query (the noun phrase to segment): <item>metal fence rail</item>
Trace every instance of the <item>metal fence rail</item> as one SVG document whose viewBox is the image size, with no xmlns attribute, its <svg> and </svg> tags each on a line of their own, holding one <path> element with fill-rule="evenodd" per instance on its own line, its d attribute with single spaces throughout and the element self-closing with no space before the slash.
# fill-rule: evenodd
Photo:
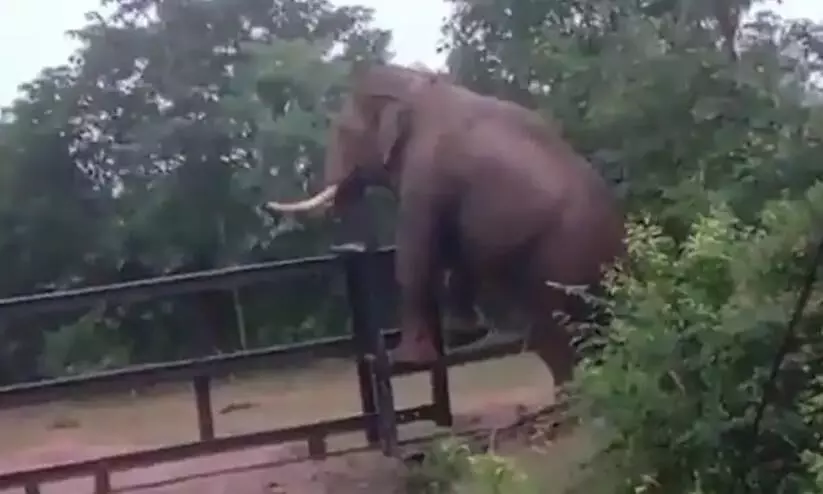
<svg viewBox="0 0 823 494">
<path fill-rule="evenodd" d="M 287 428 L 214 438 L 208 441 L 195 441 L 153 449 L 140 450 L 111 456 L 23 470 L 0 475 L 0 490 L 23 486 L 27 494 L 40 492 L 39 485 L 43 483 L 51 483 L 83 476 L 92 476 L 95 481 L 95 494 L 111 492 L 111 475 L 116 472 L 200 456 L 224 453 L 255 447 L 302 440 L 307 440 L 310 459 L 323 459 L 326 455 L 326 437 L 332 434 L 363 430 L 374 416 L 365 414 Z M 419 420 L 431 420 L 432 404 L 396 411 L 397 423 L 407 423 Z"/>
<path fill-rule="evenodd" d="M 274 261 L 138 280 L 113 284 L 0 299 L 0 316 L 7 317 L 24 313 L 42 313 L 83 308 L 102 302 L 129 302 L 223 289 L 228 290 L 246 285 L 263 282 L 279 281 L 288 276 L 303 275 L 309 270 L 332 268 L 338 260 L 338 256 L 334 254 L 320 256 Z M 385 247 L 368 252 L 368 256 L 388 256 L 394 253 L 394 247 Z"/>
<path fill-rule="evenodd" d="M 398 335 L 397 331 L 381 331 L 376 323 L 375 257 L 392 255 L 394 248 L 371 249 L 346 247 L 335 249 L 332 255 L 258 264 L 81 289 L 0 300 L 0 318 L 18 314 L 83 308 L 104 301 L 130 301 L 217 289 L 229 289 L 334 266 L 344 268 L 353 335 L 181 361 L 142 365 L 87 375 L 9 386 L 0 388 L 0 409 L 76 396 L 130 389 L 150 382 L 191 381 L 197 411 L 198 441 L 90 460 L 0 474 L 0 489 L 23 486 L 28 494 L 40 492 L 40 484 L 80 476 L 94 475 L 96 494 L 110 493 L 110 472 L 205 455 L 296 440 L 307 440 L 312 458 L 322 458 L 326 451 L 326 437 L 334 433 L 364 430 L 367 441 L 371 446 L 380 446 L 386 455 L 395 455 L 398 442 L 396 425 L 417 420 L 430 420 L 447 427 L 452 423 L 447 370 L 448 365 L 486 359 L 521 351 L 520 342 L 507 342 L 475 351 L 445 355 L 441 334 L 438 343 L 441 359 L 429 365 L 405 364 L 390 365 L 385 347 Z M 284 429 L 224 437 L 215 435 L 210 384 L 215 377 L 272 363 L 287 356 L 304 355 L 308 357 L 352 355 L 356 360 L 362 410 L 360 415 Z M 391 376 L 427 370 L 431 372 L 432 402 L 404 410 L 395 411 Z"/>
<path fill-rule="evenodd" d="M 190 381 L 200 376 L 214 378 L 244 371 L 257 369 L 284 357 L 304 356 L 308 359 L 350 356 L 355 353 L 353 339 L 351 335 L 324 338 L 302 343 L 274 346 L 194 359 L 136 365 L 105 371 L 0 387 L 0 409 L 4 409 L 37 404 L 79 396 L 84 397 L 132 390 L 148 383 L 154 383 Z M 397 331 L 386 332 L 385 337 L 395 339 Z"/>
</svg>

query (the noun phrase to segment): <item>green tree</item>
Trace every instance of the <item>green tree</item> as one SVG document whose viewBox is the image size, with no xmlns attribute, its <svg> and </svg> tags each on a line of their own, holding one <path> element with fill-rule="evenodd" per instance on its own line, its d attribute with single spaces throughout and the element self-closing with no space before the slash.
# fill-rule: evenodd
<svg viewBox="0 0 823 494">
<path fill-rule="evenodd" d="M 569 139 L 619 185 L 630 211 L 648 211 L 683 236 L 695 214 L 706 213 L 712 196 L 720 195 L 730 201 L 736 211 L 751 219 L 766 200 L 787 189 L 799 194 L 822 171 L 813 156 L 819 153 L 820 107 L 809 104 L 822 94 L 814 79 L 820 75 L 821 27 L 807 21 L 787 21 L 765 12 L 744 23 L 743 16 L 752 2 L 635 2 L 525 1 L 496 0 L 492 1 L 454 1 L 455 13 L 444 28 L 450 66 L 460 81 L 481 91 L 514 99 L 545 112 L 560 124 Z"/>
<path fill-rule="evenodd" d="M 823 175 L 819 160 L 823 112 L 820 95 L 821 26 L 812 22 L 782 19 L 771 12 L 752 13 L 755 2 L 721 1 L 680 2 L 453 0 L 454 13 L 444 27 L 450 68 L 459 80 L 479 91 L 522 102 L 557 122 L 571 142 L 594 162 L 622 194 L 630 217 L 651 219 L 632 223 L 630 269 L 614 280 L 611 304 L 616 319 L 604 337 L 588 343 L 606 344 L 599 359 L 591 359 L 582 367 L 581 400 L 588 415 L 604 419 L 617 472 L 617 492 L 818 492 L 821 448 L 819 294 L 814 296 L 784 359 L 776 355 L 811 253 L 819 231 L 820 187 L 808 187 Z"/>
<path fill-rule="evenodd" d="M 600 435 L 610 447 L 605 459 L 617 465 L 620 492 L 734 493 L 739 492 L 820 493 L 819 466 L 823 458 L 823 367 L 820 325 L 823 321 L 821 284 L 809 272 L 823 271 L 823 245 L 816 231 L 823 208 L 823 183 L 816 184 L 801 199 L 769 201 L 760 215 L 760 227 L 746 225 L 721 203 L 699 217 L 681 247 L 649 218 L 633 222 L 629 235 L 630 260 L 625 271 L 617 271 L 611 281 L 610 305 L 615 317 L 599 355 L 584 362 L 579 384 L 584 408 L 590 416 L 606 419 Z"/>
<path fill-rule="evenodd" d="M 0 214 L 7 226 L 0 235 L 0 247 L 9 259 L 21 260 L 7 270 L 0 287 L 8 295 L 104 283 L 324 252 L 329 245 L 329 227 L 321 222 L 301 224 L 261 212 L 259 206 L 271 191 L 259 171 L 281 172 L 277 185 L 294 195 L 310 185 L 323 142 L 314 143 L 323 129 L 305 129 L 299 118 L 285 119 L 277 130 L 258 125 L 257 114 L 237 110 L 243 69 L 248 70 L 260 44 L 270 45 L 289 65 L 289 74 L 311 69 L 334 48 L 342 47 L 340 60 L 363 56 L 383 56 L 390 35 L 370 27 L 371 11 L 357 7 L 335 7 L 325 1 L 264 0 L 106 1 L 110 14 L 89 13 L 87 25 L 73 33 L 83 44 L 66 66 L 45 70 L 8 111 L 0 135 L 3 197 Z M 99 318 L 84 317 L 85 311 L 4 321 L 4 368 L 0 380 L 28 379 L 70 364 L 71 358 L 108 365 L 182 357 L 310 337 L 320 332 L 343 330 L 342 296 L 328 273 L 265 288 L 206 293 L 169 300 L 107 306 Z M 94 334 L 125 351 L 126 358 L 108 359 L 91 345 L 78 344 L 90 354 L 61 351 L 60 364 L 36 365 L 47 335 L 60 332 L 59 348 L 70 348 L 73 331 L 80 342 Z M 291 85 L 270 85 L 266 90 L 268 100 L 287 102 L 300 92 L 307 103 L 320 88 L 334 84 L 314 77 L 336 77 L 336 72 L 295 74 Z M 273 143 L 263 157 L 257 145 Z"/>
</svg>

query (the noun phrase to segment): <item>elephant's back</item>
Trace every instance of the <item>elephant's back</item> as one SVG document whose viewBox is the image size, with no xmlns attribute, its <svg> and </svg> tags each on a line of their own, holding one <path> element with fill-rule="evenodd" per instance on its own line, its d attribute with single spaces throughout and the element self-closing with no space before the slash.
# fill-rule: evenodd
<svg viewBox="0 0 823 494">
<path fill-rule="evenodd" d="M 444 142 L 441 167 L 457 187 L 453 206 L 461 246 L 465 257 L 482 277 L 501 279 L 509 278 L 516 285 L 522 285 L 522 277 L 556 280 L 565 283 L 588 283 L 597 280 L 602 264 L 619 255 L 622 248 L 623 226 L 622 214 L 613 193 L 598 172 L 568 146 L 558 147 L 531 122 L 513 125 L 519 114 L 513 112 L 509 119 L 479 118 L 448 142 Z"/>
<path fill-rule="evenodd" d="M 561 228 L 567 221 L 577 221 L 590 224 L 607 222 L 616 206 L 606 184 L 593 168 L 581 158 L 564 152 L 553 154 L 546 151 L 546 144 L 518 130 L 489 119 L 488 123 L 478 122 L 463 136 L 465 140 L 452 142 L 455 152 L 449 154 L 442 167 L 450 173 L 457 189 L 455 195 L 458 220 L 465 243 L 478 247 L 478 254 L 495 257 L 511 250 L 537 236 Z M 579 235 L 577 229 L 572 228 L 565 235 Z"/>
<path fill-rule="evenodd" d="M 459 239 L 467 259 L 482 276 L 493 279 L 496 285 L 520 286 L 552 280 L 560 283 L 577 284 L 589 284 L 599 282 L 602 266 L 623 255 L 624 222 L 620 209 L 610 191 L 603 191 L 582 182 L 569 183 L 565 193 L 548 194 L 533 180 L 527 187 L 499 178 L 490 182 L 486 191 L 475 189 L 476 195 L 466 197 L 459 214 Z"/>
</svg>

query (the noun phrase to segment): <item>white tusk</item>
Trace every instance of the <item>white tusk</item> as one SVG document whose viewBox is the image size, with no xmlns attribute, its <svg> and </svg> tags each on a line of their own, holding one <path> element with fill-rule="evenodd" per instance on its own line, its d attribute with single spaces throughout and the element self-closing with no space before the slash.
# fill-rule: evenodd
<svg viewBox="0 0 823 494">
<path fill-rule="evenodd" d="M 335 196 L 338 189 L 338 185 L 330 185 L 313 197 L 302 201 L 292 203 L 268 202 L 267 206 L 276 211 L 283 212 L 296 212 L 312 210 L 331 201 Z"/>
</svg>

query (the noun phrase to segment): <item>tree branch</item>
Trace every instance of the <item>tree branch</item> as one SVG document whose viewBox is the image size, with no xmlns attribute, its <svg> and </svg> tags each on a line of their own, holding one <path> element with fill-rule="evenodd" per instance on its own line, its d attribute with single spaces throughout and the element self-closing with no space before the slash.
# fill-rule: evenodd
<svg viewBox="0 0 823 494">
<path fill-rule="evenodd" d="M 789 321 L 780 346 L 773 360 L 768 378 L 764 384 L 762 398 L 757 405 L 754 418 L 752 422 L 749 447 L 744 450 L 750 455 L 755 451 L 757 438 L 760 434 L 760 428 L 765 412 L 777 390 L 777 378 L 783 363 L 791 350 L 796 340 L 796 333 L 797 327 L 803 316 L 817 278 L 817 269 L 823 260 L 823 236 L 818 241 L 818 245 L 809 267 L 792 315 Z M 743 482 L 743 492 L 747 493 L 751 490 L 746 478 L 754 462 L 744 462 L 749 466 L 740 477 L 740 481 Z"/>
</svg>

